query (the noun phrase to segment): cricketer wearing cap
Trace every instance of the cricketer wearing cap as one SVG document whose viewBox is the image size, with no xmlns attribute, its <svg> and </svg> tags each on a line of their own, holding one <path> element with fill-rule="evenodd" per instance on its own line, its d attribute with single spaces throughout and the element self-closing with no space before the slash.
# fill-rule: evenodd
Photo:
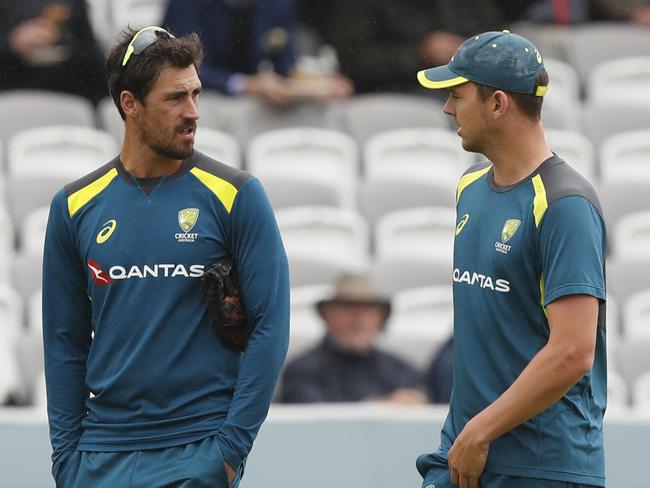
<svg viewBox="0 0 650 488">
<path fill-rule="evenodd" d="M 49 422 L 53 453 L 52 472 L 59 488 L 236 487 L 259 427 L 265 419 L 288 344 L 289 281 L 286 256 L 270 204 L 257 178 L 193 151 L 201 86 L 197 71 L 201 56 L 201 43 L 195 35 L 177 38 L 155 26 L 135 33 L 128 31 L 107 57 L 109 91 L 127 125 L 121 155 L 59 191 L 52 201 L 45 242 L 43 296 L 45 363 Z M 236 264 L 244 306 L 252 331 L 243 355 L 226 347 L 213 332 L 199 282 L 206 268 L 226 255 Z"/>
<path fill-rule="evenodd" d="M 590 184 L 547 146 L 540 120 L 542 99 L 549 83 L 541 55 L 529 41 L 508 31 L 483 33 L 464 41 L 447 65 L 419 72 L 418 79 L 424 87 L 450 89 L 444 111 L 455 119 L 464 149 L 484 154 L 488 160 L 467 170 L 457 187 L 457 225 L 455 238 L 453 275 L 454 305 L 454 382 L 449 412 L 441 434 L 441 446 L 433 453 L 420 456 L 416 463 L 425 487 L 512 488 L 604 486 L 603 418 L 606 402 L 605 297 L 604 265 L 606 249 L 605 227 L 596 194 Z"/>
</svg>

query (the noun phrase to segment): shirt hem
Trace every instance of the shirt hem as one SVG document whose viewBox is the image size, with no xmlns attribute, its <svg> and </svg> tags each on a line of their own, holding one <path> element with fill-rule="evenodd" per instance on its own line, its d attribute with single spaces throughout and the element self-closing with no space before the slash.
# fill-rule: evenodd
<svg viewBox="0 0 650 488">
<path fill-rule="evenodd" d="M 102 452 L 118 452 L 147 450 L 162 449 L 192 443 L 218 434 L 219 429 L 211 430 L 179 435 L 172 437 L 145 440 L 139 439 L 132 440 L 124 439 L 112 441 L 90 442 L 80 442 L 76 449 L 79 451 Z"/>
<path fill-rule="evenodd" d="M 553 301 L 563 296 L 583 294 L 589 295 L 601 300 L 605 300 L 606 298 L 605 290 L 596 286 L 584 284 L 568 284 L 566 285 L 562 285 L 547 292 L 544 297 L 544 302 L 545 306 L 549 304 Z"/>
<path fill-rule="evenodd" d="M 493 473 L 528 478 L 543 479 L 556 481 L 590 485 L 600 487 L 605 487 L 605 476 L 574 473 L 570 472 L 538 468 L 519 467 L 487 463 L 485 471 Z"/>
</svg>

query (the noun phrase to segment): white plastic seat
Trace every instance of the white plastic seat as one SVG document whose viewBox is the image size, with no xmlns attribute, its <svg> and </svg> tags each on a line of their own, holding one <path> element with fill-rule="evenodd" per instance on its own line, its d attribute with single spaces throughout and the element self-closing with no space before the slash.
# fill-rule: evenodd
<svg viewBox="0 0 650 488">
<path fill-rule="evenodd" d="M 423 368 L 428 365 L 439 346 L 451 336 L 453 329 L 453 310 L 452 291 L 450 286 L 439 286 L 413 289 L 398 293 L 392 299 L 392 313 L 385 332 L 379 342 L 382 348 L 399 355 L 404 359 L 418 367 Z"/>
<path fill-rule="evenodd" d="M 543 120 L 545 126 L 550 127 L 547 123 L 545 115 L 549 114 L 549 110 L 559 115 L 563 121 L 562 126 L 568 129 L 577 130 L 579 123 L 580 101 L 580 84 L 576 70 L 569 64 L 560 60 L 547 57 L 544 58 L 544 64 L 549 74 L 551 80 L 548 92 L 544 97 L 542 121 Z M 550 124 L 556 127 L 560 124 Z"/>
<path fill-rule="evenodd" d="M 27 331 L 31 334 L 42 335 L 42 290 L 38 289 L 29 297 L 27 315 Z"/>
<path fill-rule="evenodd" d="M 8 142 L 8 172 L 13 177 L 41 177 L 50 175 L 56 177 L 79 178 L 112 160 L 118 154 L 118 147 L 111 135 L 103 131 L 91 128 L 70 126 L 53 126 L 26 130 L 14 135 Z"/>
<path fill-rule="evenodd" d="M 355 142 L 347 135 L 333 130 L 312 128 L 295 128 L 278 130 L 261 134 L 250 141 L 248 157 L 248 169 L 264 182 L 266 177 L 274 178 L 281 177 L 299 184 L 303 181 L 328 184 L 337 191 L 342 206 L 350 208 L 355 206 L 354 197 L 357 185 L 358 171 L 358 151 Z"/>
<path fill-rule="evenodd" d="M 625 326 L 625 334 L 626 340 L 636 340 L 641 339 L 646 340 L 650 340 L 650 288 L 646 290 L 638 292 L 632 295 L 625 301 L 623 313 Z"/>
<path fill-rule="evenodd" d="M 618 181 L 625 182 L 650 182 L 650 129 L 626 132 L 614 135 L 604 140 L 601 147 L 600 156 L 601 173 L 603 180 L 614 182 Z"/>
<path fill-rule="evenodd" d="M 588 95 L 591 101 L 595 103 L 628 103 L 635 106 L 642 105 L 650 106 L 650 93 L 648 89 L 650 85 L 650 55 L 646 56 L 630 57 L 606 61 L 596 66 L 587 81 Z"/>
<path fill-rule="evenodd" d="M 8 272 L 11 259 L 14 253 L 14 248 L 15 236 L 13 223 L 11 218 L 4 205 L 0 205 L 0 232 L 0 283 L 4 282 Z"/>
<path fill-rule="evenodd" d="M 371 274 L 381 291 L 390 296 L 409 289 L 436 286 L 452 286 L 452 262 L 444 263 L 427 258 L 412 256 L 395 257 L 378 259 L 373 262 L 371 269 Z"/>
<path fill-rule="evenodd" d="M 14 342 L 24 333 L 23 327 L 23 302 L 18 292 L 8 285 L 0 285 L 0 328 L 8 334 L 3 336 Z"/>
<path fill-rule="evenodd" d="M 49 207 L 41 207 L 30 212 L 22 223 L 20 231 L 20 237 L 21 249 L 29 253 L 35 254 L 39 254 L 43 252 L 44 246 L 45 236 L 49 214 Z"/>
<path fill-rule="evenodd" d="M 16 340 L 12 337 L 10 332 L 3 326 L 0 330 L 0 405 L 4 403 L 9 399 L 20 393 L 21 387 L 20 375 L 15 355 Z"/>
<path fill-rule="evenodd" d="M 406 128 L 376 134 L 369 139 L 365 147 L 364 168 L 366 177 L 371 180 L 402 180 L 422 183 L 445 184 L 454 189 L 464 170 L 471 165 L 475 158 L 473 154 L 467 152 L 463 149 L 459 138 L 454 132 L 442 129 Z"/>
<path fill-rule="evenodd" d="M 646 412 L 650 412 L 650 370 L 640 376 L 635 382 L 633 386 L 633 403 L 636 409 L 641 410 Z"/>
<path fill-rule="evenodd" d="M 230 166 L 238 168 L 242 168 L 242 159 L 241 150 L 238 141 L 231 135 L 221 131 L 204 127 L 199 127 L 196 132 L 194 148 L 210 157 Z"/>
<path fill-rule="evenodd" d="M 452 208 L 440 207 L 424 207 L 397 211 L 386 215 L 378 221 L 375 234 L 376 254 L 381 259 L 402 257 L 407 258 L 413 258 L 417 257 L 451 264 L 453 252 L 453 243 L 455 231 L 455 212 Z"/>
<path fill-rule="evenodd" d="M 288 256 L 309 256 L 327 258 L 332 260 L 343 259 L 364 266 L 368 265 L 369 234 L 368 225 L 360 214 L 346 209 L 331 207 L 294 207 L 279 210 L 276 214 L 278 224 Z"/>
<path fill-rule="evenodd" d="M 650 210 L 646 211 L 629 214 L 621 218 L 614 228 L 614 234 L 615 252 L 618 259 L 630 261 L 631 260 L 643 260 L 650 261 Z"/>
<path fill-rule="evenodd" d="M 382 132 L 405 128 L 419 127 L 424 128 L 450 128 L 450 118 L 442 112 L 442 105 L 439 101 L 426 97 L 402 94 L 381 93 L 356 96 L 330 106 L 327 115 L 331 127 L 351 135 L 356 142 L 362 147 L 374 135 Z"/>
<path fill-rule="evenodd" d="M 612 408 L 616 409 L 627 407 L 629 402 L 629 388 L 624 378 L 619 374 L 611 370 L 608 371 L 607 388 L 607 397 L 608 409 Z"/>
<path fill-rule="evenodd" d="M 317 285 L 335 285 L 342 275 L 347 274 L 364 272 L 368 269 L 368 265 L 362 265 L 357 261 L 350 259 L 346 256 L 341 256 L 335 259 L 330 256 L 316 256 L 312 253 L 307 252 L 302 254 L 295 252 L 288 256 L 289 263 L 290 279 L 292 287 L 299 287 Z"/>
<path fill-rule="evenodd" d="M 583 131 L 597 148 L 608 138 L 617 134 L 645 129 L 650 129 L 650 107 L 643 105 L 626 105 L 623 103 L 612 103 L 585 103 L 582 107 L 581 114 Z"/>
<path fill-rule="evenodd" d="M 596 175 L 596 171 L 595 152 L 592 143 L 588 138 L 581 134 L 576 132 L 553 129 L 546 129 L 545 133 L 547 141 L 551 150 L 555 152 L 571 166 L 583 176 L 589 180 L 594 182 Z"/>
</svg>

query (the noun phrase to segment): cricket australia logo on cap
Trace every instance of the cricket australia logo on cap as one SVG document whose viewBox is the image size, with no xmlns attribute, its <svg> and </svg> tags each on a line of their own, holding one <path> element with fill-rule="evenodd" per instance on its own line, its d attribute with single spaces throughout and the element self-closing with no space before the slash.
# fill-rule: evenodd
<svg viewBox="0 0 650 488">
<path fill-rule="evenodd" d="M 186 208 L 178 212 L 178 224 L 183 232 L 174 234 L 177 242 L 194 242 L 198 237 L 198 233 L 191 233 L 191 231 L 197 223 L 200 212 L 198 208 Z"/>
<path fill-rule="evenodd" d="M 508 219 L 504 224 L 503 228 L 501 232 L 501 242 L 497 241 L 495 244 L 495 250 L 504 254 L 508 254 L 512 246 L 505 244 L 514 236 L 521 224 L 521 221 L 517 219 Z"/>
</svg>

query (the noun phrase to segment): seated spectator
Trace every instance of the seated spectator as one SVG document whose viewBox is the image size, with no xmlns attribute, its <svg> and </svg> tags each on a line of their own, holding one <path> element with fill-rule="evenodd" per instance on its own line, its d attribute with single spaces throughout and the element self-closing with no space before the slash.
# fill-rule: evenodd
<svg viewBox="0 0 650 488">
<path fill-rule="evenodd" d="M 229 95 L 253 95 L 273 104 L 284 106 L 306 99 L 314 99 L 325 101 L 340 99 L 352 93 L 352 85 L 348 80 L 337 74 L 326 76 L 313 76 L 301 73 L 296 68 L 294 10 L 292 0 L 170 0 L 162 24 L 177 36 L 197 32 L 203 43 L 205 56 L 201 69 L 201 79 L 204 88 L 216 90 Z"/>
<path fill-rule="evenodd" d="M 291 362 L 285 369 L 281 385 L 281 401 L 285 403 L 380 401 L 389 401 L 406 404 L 426 403 L 427 399 L 422 388 L 422 379 L 420 373 L 403 361 L 376 348 L 374 343 L 383 329 L 390 312 L 390 302 L 379 294 L 368 276 L 362 275 L 344 276 L 339 282 L 335 294 L 331 299 L 320 302 L 317 306 L 327 330 L 325 337 L 319 345 Z"/>
<path fill-rule="evenodd" d="M 425 382 L 429 398 L 431 403 L 442 404 L 449 404 L 451 394 L 453 379 L 453 337 L 450 337 L 441 347 L 434 357 L 429 368 L 426 373 Z"/>
<path fill-rule="evenodd" d="M 105 81 L 102 54 L 94 37 L 90 24 L 85 0 L 36 0 L 30 1 L 8 0 L 0 0 L 0 76 L 0 90 L 17 89 L 41 89 L 65 92 L 82 95 L 95 103 L 106 95 Z"/>
<path fill-rule="evenodd" d="M 602 20 L 627 21 L 640 26 L 650 27 L 650 0 L 591 0 Z"/>
<path fill-rule="evenodd" d="M 357 94 L 384 91 L 408 93 L 420 89 L 414 84 L 413 73 L 430 66 L 446 64 L 464 39 L 471 35 L 488 30 L 500 30 L 504 28 L 504 22 L 500 12 L 491 0 L 477 2 L 469 0 L 403 0 L 398 2 L 393 0 L 356 0 L 350 1 L 332 2 L 328 10 L 329 16 L 323 28 L 326 32 L 324 41 L 330 44 L 336 49 L 343 74 L 352 80 Z"/>
</svg>

